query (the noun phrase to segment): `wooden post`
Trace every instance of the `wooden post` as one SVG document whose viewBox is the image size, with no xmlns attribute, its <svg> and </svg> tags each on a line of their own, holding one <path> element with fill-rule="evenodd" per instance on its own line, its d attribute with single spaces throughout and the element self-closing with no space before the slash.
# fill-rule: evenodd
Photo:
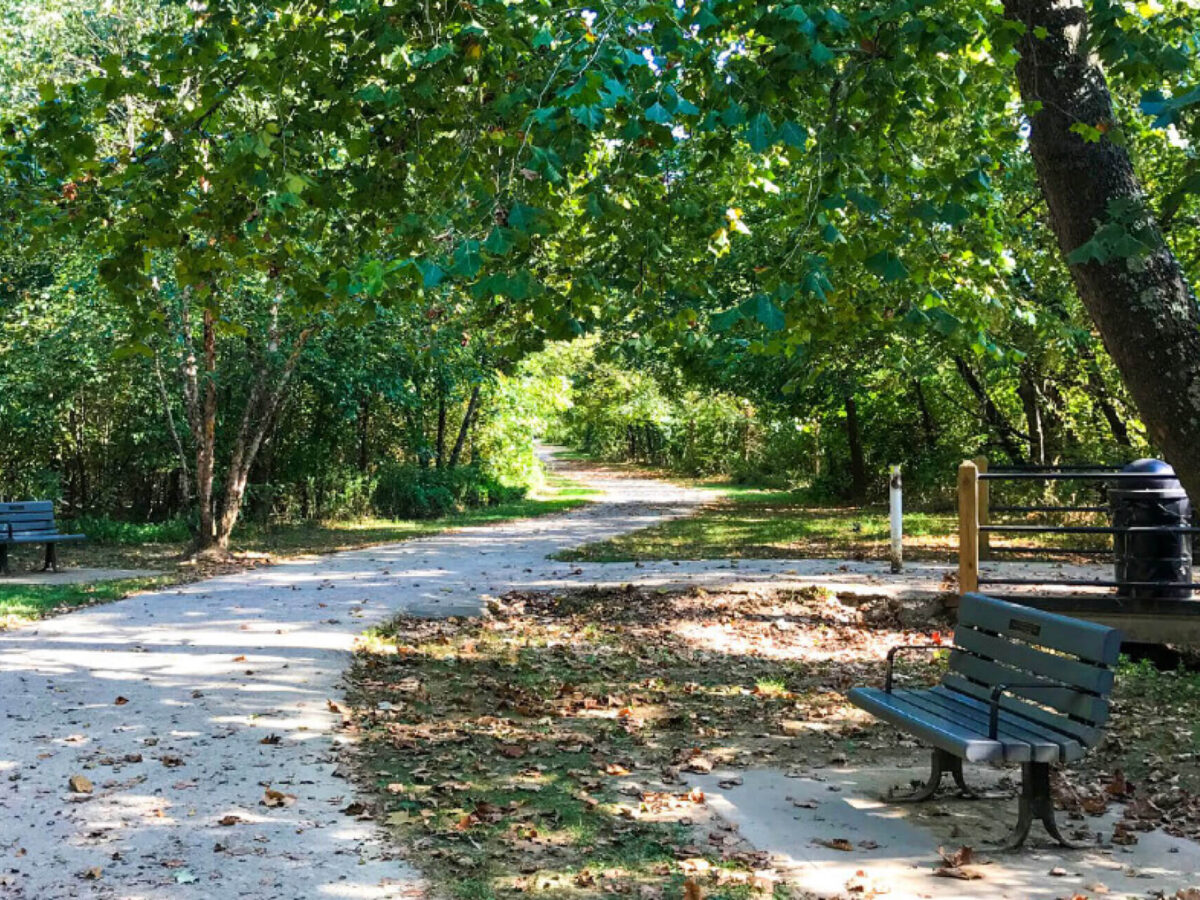
<svg viewBox="0 0 1200 900">
<path fill-rule="evenodd" d="M 902 524 L 902 484 L 901 467 L 893 464 L 890 468 L 889 491 L 890 532 L 890 561 L 892 574 L 902 572 L 903 561 L 902 542 L 903 533 Z"/>
<path fill-rule="evenodd" d="M 979 559 L 978 536 L 978 469 L 975 463 L 969 460 L 961 463 L 958 472 L 959 527 L 959 596 L 976 591 L 978 587 L 978 569 Z"/>
<path fill-rule="evenodd" d="M 978 524 L 983 525 L 990 525 L 990 486 L 987 480 L 982 479 L 977 482 Z M 981 559 L 986 560 L 991 558 L 990 545 L 990 533 L 981 531 L 978 535 L 979 554 Z M 981 474 L 988 472 L 988 460 L 986 456 L 979 456 L 973 459 L 978 471 Z"/>
</svg>

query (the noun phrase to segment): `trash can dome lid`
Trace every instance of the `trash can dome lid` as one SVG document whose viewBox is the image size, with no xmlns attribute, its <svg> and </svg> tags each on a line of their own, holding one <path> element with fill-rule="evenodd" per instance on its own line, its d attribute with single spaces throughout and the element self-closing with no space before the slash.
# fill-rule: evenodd
<svg viewBox="0 0 1200 900">
<path fill-rule="evenodd" d="M 1173 467 L 1161 459 L 1143 458 L 1126 465 L 1121 471 L 1131 473 L 1143 473 L 1150 477 L 1143 480 L 1130 479 L 1121 485 L 1127 487 L 1178 487 L 1178 482 Z"/>
</svg>

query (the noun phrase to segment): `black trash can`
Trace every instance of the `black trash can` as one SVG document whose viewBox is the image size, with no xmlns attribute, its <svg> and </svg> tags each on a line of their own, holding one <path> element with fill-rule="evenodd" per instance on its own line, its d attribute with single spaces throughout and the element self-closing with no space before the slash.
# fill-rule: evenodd
<svg viewBox="0 0 1200 900">
<path fill-rule="evenodd" d="M 1146 585 L 1133 587 L 1131 583 L 1159 582 L 1191 584 L 1192 578 L 1192 542 L 1190 534 L 1171 532 L 1139 532 L 1130 534 L 1114 533 L 1114 554 L 1115 580 L 1121 584 L 1117 592 L 1119 597 L 1142 598 L 1160 597 L 1187 598 L 1193 596 L 1188 587 L 1159 588 Z M 1117 528 L 1132 526 L 1188 526 L 1192 523 L 1190 502 L 1171 466 L 1161 460 L 1140 459 L 1123 468 L 1122 472 L 1143 472 L 1147 477 L 1115 480 L 1110 483 L 1108 494 L 1113 526 Z"/>
</svg>

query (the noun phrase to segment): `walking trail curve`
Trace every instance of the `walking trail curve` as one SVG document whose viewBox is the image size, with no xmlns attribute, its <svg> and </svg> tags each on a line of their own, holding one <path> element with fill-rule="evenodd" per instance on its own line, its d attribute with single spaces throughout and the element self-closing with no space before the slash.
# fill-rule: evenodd
<svg viewBox="0 0 1200 900">
<path fill-rule="evenodd" d="M 486 597 L 507 591 L 599 583 L 716 584 L 803 576 L 806 581 L 935 588 L 945 569 L 931 566 L 897 581 L 876 564 L 791 561 L 572 565 L 546 559 L 555 551 L 685 514 L 713 496 L 712 492 L 603 471 L 572 471 L 573 476 L 604 492 L 601 501 L 568 514 L 454 531 L 426 539 L 301 560 L 135 597 L 0 634 L 0 897 L 52 900 L 67 898 L 360 898 L 420 897 L 424 893 L 419 874 L 392 855 L 372 823 L 341 812 L 351 801 L 351 784 L 337 773 L 335 716 L 330 710 L 356 634 L 397 611 L 433 616 L 479 613 Z M 290 805 L 272 808 L 260 804 L 267 787 L 296 797 Z M 71 792 L 68 782 L 81 774 L 95 785 L 91 794 Z"/>
</svg>

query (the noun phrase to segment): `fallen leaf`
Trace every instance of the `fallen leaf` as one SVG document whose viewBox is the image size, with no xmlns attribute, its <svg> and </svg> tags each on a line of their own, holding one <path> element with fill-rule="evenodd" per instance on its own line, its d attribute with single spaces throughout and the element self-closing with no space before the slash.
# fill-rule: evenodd
<svg viewBox="0 0 1200 900">
<path fill-rule="evenodd" d="M 114 701 L 114 705 L 121 706 L 125 705 L 130 701 L 123 696 L 118 696 Z"/>
<path fill-rule="evenodd" d="M 234 814 L 228 814 L 219 820 L 218 823 L 221 826 L 228 827 L 240 824 L 244 824 L 246 820 Z"/>
<path fill-rule="evenodd" d="M 102 876 L 102 868 L 97 866 L 89 868 L 80 873 L 80 877 L 86 880 L 99 880 Z"/>
<path fill-rule="evenodd" d="M 944 866 L 950 868 L 957 868 L 969 864 L 973 861 L 973 848 L 964 845 L 959 847 L 957 850 L 950 854 L 946 853 L 943 848 L 939 847 L 938 852 L 942 860 Z"/>
<path fill-rule="evenodd" d="M 297 800 L 296 796 L 267 788 L 264 793 L 263 799 L 259 802 L 263 805 L 271 808 L 289 806 Z"/>
<path fill-rule="evenodd" d="M 86 777 L 82 775 L 73 775 L 68 780 L 69 789 L 74 793 L 83 794 L 92 794 L 94 789 L 93 783 Z"/>
<path fill-rule="evenodd" d="M 843 838 L 836 838 L 827 840 L 816 839 L 815 843 L 838 851 L 847 852 L 853 851 L 854 847 L 850 840 Z"/>
<path fill-rule="evenodd" d="M 943 866 L 937 868 L 933 871 L 933 875 L 937 877 L 950 878 L 962 880 L 976 880 L 982 878 L 982 875 L 974 870 L 956 867 Z"/>
</svg>

